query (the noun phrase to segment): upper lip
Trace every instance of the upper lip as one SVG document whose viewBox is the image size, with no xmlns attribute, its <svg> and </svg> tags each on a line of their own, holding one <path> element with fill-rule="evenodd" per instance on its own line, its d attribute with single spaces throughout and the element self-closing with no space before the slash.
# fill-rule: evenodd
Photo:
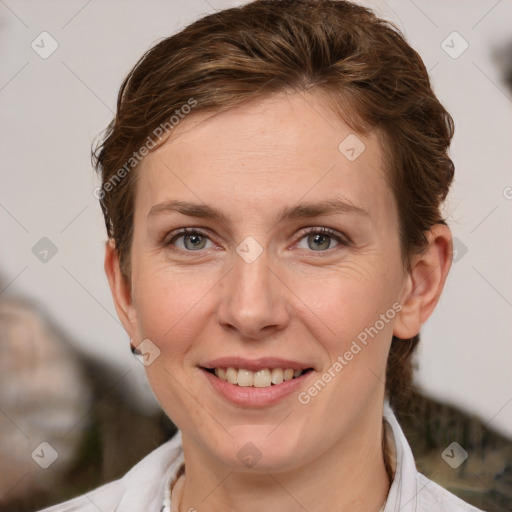
<svg viewBox="0 0 512 512">
<path fill-rule="evenodd" d="M 280 368 L 285 369 L 304 370 L 312 367 L 312 364 L 303 363 L 296 361 L 286 359 L 271 357 L 263 357 L 255 359 L 248 359 L 241 357 L 224 357 L 211 360 L 206 362 L 200 366 L 207 369 L 222 368 L 226 368 L 230 367 L 255 371 L 266 369 Z"/>
</svg>

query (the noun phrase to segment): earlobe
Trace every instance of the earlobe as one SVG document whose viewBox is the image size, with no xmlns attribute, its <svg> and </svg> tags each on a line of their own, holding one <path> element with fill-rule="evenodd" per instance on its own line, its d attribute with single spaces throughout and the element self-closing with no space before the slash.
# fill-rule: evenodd
<svg viewBox="0 0 512 512">
<path fill-rule="evenodd" d="M 411 338 L 419 333 L 421 327 L 431 315 L 440 298 L 452 261 L 452 237 L 450 229 L 445 224 L 435 224 L 427 234 L 428 245 L 422 253 L 414 256 L 411 265 L 411 269 L 404 287 L 402 299 L 402 309 L 397 316 L 393 333 L 396 337 L 404 339 Z"/>
<path fill-rule="evenodd" d="M 115 306 L 118 316 L 127 332 L 131 338 L 135 338 L 137 330 L 137 317 L 135 309 L 132 302 L 131 287 L 122 273 L 120 267 L 119 254 L 115 247 L 114 241 L 110 239 L 106 244 L 104 267 L 110 287 Z"/>
</svg>

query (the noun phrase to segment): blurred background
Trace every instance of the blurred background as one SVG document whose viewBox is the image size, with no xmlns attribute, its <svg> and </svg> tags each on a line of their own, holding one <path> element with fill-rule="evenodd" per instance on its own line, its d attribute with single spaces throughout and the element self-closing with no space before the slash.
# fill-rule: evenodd
<svg viewBox="0 0 512 512">
<path fill-rule="evenodd" d="M 112 118 L 120 82 L 146 49 L 202 15 L 246 2 L 204 0 L 176 1 L 81 0 L 39 1 L 2 0 L 0 4 L 0 361 L 0 509 L 8 511 L 28 511 L 70 497 L 118 477 L 144 455 L 173 434 L 174 426 L 160 411 L 147 384 L 141 364 L 129 352 L 129 341 L 116 315 L 103 269 L 105 230 L 98 202 L 93 193 L 98 184 L 90 163 L 90 145 Z M 416 391 L 410 409 L 399 415 L 421 470 L 466 500 L 490 511 L 509 510 L 512 503 L 512 314 L 512 196 L 511 151 L 512 3 L 508 0 L 391 0 L 363 3 L 396 24 L 423 58 L 437 94 L 455 119 L 456 131 L 452 152 L 457 176 L 446 205 L 446 215 L 454 235 L 454 262 L 440 304 L 423 329 L 417 360 Z M 468 451 L 468 459 L 455 469 L 449 466 L 441 454 L 454 441 Z"/>
</svg>

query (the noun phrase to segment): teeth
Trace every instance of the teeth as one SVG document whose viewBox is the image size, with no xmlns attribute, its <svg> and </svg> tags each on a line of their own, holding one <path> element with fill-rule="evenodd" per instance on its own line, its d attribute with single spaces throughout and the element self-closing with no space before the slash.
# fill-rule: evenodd
<svg viewBox="0 0 512 512">
<path fill-rule="evenodd" d="M 272 370 L 271 376 L 271 380 L 272 384 L 279 384 L 283 382 L 284 381 L 283 376 L 284 371 L 279 368 L 277 368 Z"/>
<path fill-rule="evenodd" d="M 237 384 L 238 376 L 238 371 L 235 369 L 231 367 L 226 369 L 226 381 L 232 384 Z"/>
<path fill-rule="evenodd" d="M 254 377 L 254 373 L 248 370 L 243 369 L 239 369 L 238 372 L 238 385 L 241 386 L 246 387 L 253 386 Z"/>
<path fill-rule="evenodd" d="M 288 381 L 293 379 L 294 374 L 293 369 L 286 369 L 284 372 L 283 379 L 284 377 L 284 381 Z"/>
<path fill-rule="evenodd" d="M 226 368 L 214 368 L 215 375 L 222 380 L 243 387 L 267 387 L 280 384 L 285 381 L 288 381 L 298 377 L 303 373 L 303 370 L 284 369 L 280 368 L 268 369 L 263 369 L 255 372 L 245 369 L 238 369 L 231 367 Z"/>
<path fill-rule="evenodd" d="M 271 385 L 271 373 L 269 369 L 263 369 L 265 370 L 260 370 L 256 372 L 254 372 L 253 377 L 253 383 L 254 387 L 267 387 Z"/>
</svg>

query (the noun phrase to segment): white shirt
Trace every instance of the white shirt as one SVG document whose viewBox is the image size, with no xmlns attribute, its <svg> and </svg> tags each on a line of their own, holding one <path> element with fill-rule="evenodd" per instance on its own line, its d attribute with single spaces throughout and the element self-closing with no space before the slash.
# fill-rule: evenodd
<svg viewBox="0 0 512 512">
<path fill-rule="evenodd" d="M 149 454 L 120 479 L 107 484 L 70 501 L 48 508 L 40 512 L 127 512 L 161 512 L 167 486 L 175 477 L 184 460 L 180 431 L 173 438 Z M 391 408 L 384 402 L 384 415 L 388 445 L 394 454 L 395 474 L 383 512 L 483 512 L 466 503 L 417 471 L 412 452 L 400 426 Z"/>
</svg>

